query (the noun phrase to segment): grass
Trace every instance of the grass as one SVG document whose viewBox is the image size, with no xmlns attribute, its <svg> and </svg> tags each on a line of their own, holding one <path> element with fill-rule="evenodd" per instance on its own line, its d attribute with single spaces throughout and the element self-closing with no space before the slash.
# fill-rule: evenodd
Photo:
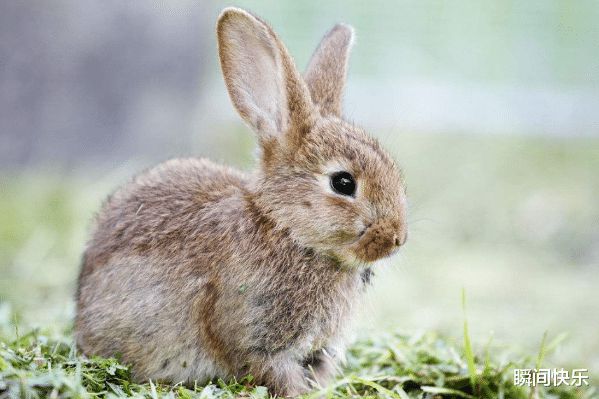
<svg viewBox="0 0 599 399">
<path fill-rule="evenodd" d="M 513 368 L 533 368 L 537 359 L 534 355 L 512 359 L 476 355 L 470 350 L 463 350 L 444 337 L 430 332 L 411 336 L 398 333 L 389 333 L 359 340 L 348 350 L 348 361 L 338 379 L 329 386 L 316 388 L 304 398 L 419 398 L 433 399 L 450 398 L 528 398 L 532 396 L 531 388 L 513 386 Z M 34 329 L 25 333 L 16 331 L 13 324 L 5 319 L 0 340 L 0 398 L 115 398 L 128 397 L 151 398 L 232 398 L 236 397 L 269 398 L 268 389 L 253 384 L 251 375 L 239 381 L 214 381 L 210 383 L 185 386 L 181 384 L 167 385 L 150 382 L 141 385 L 131 381 L 130 368 L 114 359 L 87 358 L 78 354 L 68 330 L 55 335 Z M 595 388 L 563 387 L 556 388 L 539 387 L 534 393 L 534 398 L 597 398 Z"/>
<path fill-rule="evenodd" d="M 475 361 L 471 343 L 470 336 L 468 328 L 468 322 L 466 316 L 466 296 L 465 289 L 462 289 L 462 307 L 464 314 L 463 336 L 464 342 L 464 355 L 466 359 L 470 378 L 470 383 L 473 388 L 473 390 L 476 385 L 477 379 L 477 374 Z"/>
</svg>

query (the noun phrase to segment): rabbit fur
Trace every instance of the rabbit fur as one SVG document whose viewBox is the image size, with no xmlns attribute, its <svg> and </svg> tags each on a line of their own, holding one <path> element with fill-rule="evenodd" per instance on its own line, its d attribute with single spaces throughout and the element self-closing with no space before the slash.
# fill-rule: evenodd
<svg viewBox="0 0 599 399">
<path fill-rule="evenodd" d="M 276 33 L 261 19 L 239 8 L 226 8 L 217 22 L 218 50 L 226 86 L 235 108 L 256 134 L 260 149 L 259 166 L 249 174 L 202 159 L 173 159 L 141 173 L 108 197 L 96 219 L 93 233 L 85 251 L 78 284 L 75 332 L 78 347 L 87 355 L 118 356 L 132 367 L 135 380 L 149 379 L 175 383 L 252 375 L 257 383 L 267 386 L 274 395 L 293 396 L 306 392 L 314 384 L 326 384 L 343 358 L 346 330 L 370 273 L 370 263 L 395 253 L 407 238 L 405 188 L 401 172 L 391 157 L 364 130 L 342 119 L 342 95 L 354 30 L 345 24 L 336 25 L 322 40 L 302 77 Z M 341 170 L 352 174 L 357 184 L 354 197 L 341 195 L 331 189 L 331 175 Z"/>
</svg>

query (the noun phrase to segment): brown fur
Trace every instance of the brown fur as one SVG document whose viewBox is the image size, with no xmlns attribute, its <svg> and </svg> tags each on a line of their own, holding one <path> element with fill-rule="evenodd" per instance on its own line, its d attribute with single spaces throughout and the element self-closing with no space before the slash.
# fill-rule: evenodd
<svg viewBox="0 0 599 399">
<path fill-rule="evenodd" d="M 318 105 L 322 115 L 328 115 L 341 116 L 342 112 L 342 103 L 344 84 L 347 72 L 347 61 L 349 56 L 349 52 L 353 43 L 353 28 L 347 25 L 342 24 L 338 24 L 329 32 L 324 37 L 312 57 L 309 65 L 304 76 L 306 82 L 310 89 L 311 97 L 314 103 Z"/>
<path fill-rule="evenodd" d="M 77 296 L 76 338 L 79 347 L 87 354 L 118 355 L 133 366 L 134 378 L 189 382 L 251 374 L 275 394 L 293 396 L 309 390 L 310 381 L 325 385 L 343 356 L 344 336 L 356 301 L 371 277 L 369 263 L 394 253 L 407 237 L 405 191 L 399 169 L 379 144 L 361 129 L 341 120 L 341 100 L 353 30 L 345 25 L 338 25 L 320 42 L 303 81 L 281 41 L 267 24 L 243 10 L 228 8 L 222 13 L 217 26 L 221 64 L 231 99 L 242 117 L 257 133 L 262 153 L 260 168 L 249 175 L 202 159 L 174 159 L 140 174 L 109 197 L 97 218 L 95 230 L 84 254 Z M 331 173 L 342 170 L 352 173 L 359 187 L 354 199 L 334 193 L 328 184 Z"/>
</svg>

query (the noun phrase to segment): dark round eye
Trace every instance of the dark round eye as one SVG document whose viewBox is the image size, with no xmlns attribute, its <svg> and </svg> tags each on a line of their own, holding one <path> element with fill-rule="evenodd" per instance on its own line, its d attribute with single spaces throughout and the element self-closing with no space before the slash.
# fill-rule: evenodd
<svg viewBox="0 0 599 399">
<path fill-rule="evenodd" d="M 340 194 L 348 196 L 354 196 L 356 189 L 356 183 L 353 177 L 350 173 L 344 171 L 333 173 L 330 179 L 331 185 L 334 191 Z"/>
</svg>

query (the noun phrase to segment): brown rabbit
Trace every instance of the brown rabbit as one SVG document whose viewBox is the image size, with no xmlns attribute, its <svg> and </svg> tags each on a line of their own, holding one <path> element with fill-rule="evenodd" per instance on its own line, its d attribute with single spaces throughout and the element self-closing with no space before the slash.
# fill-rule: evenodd
<svg viewBox="0 0 599 399">
<path fill-rule="evenodd" d="M 253 375 L 256 382 L 267 386 L 275 395 L 294 396 L 309 390 L 311 380 L 325 385 L 344 354 L 344 332 L 370 272 L 369 263 L 392 254 L 406 241 L 406 196 L 400 171 L 390 156 L 360 128 L 341 119 L 342 95 L 353 31 L 348 25 L 336 25 L 322 40 L 302 79 L 284 45 L 265 22 L 240 8 L 226 8 L 218 19 L 217 30 L 219 55 L 226 85 L 235 108 L 257 135 L 261 152 L 259 169 L 248 174 L 201 159 L 174 159 L 140 174 L 109 197 L 98 216 L 94 233 L 84 255 L 77 296 L 76 341 L 84 354 L 118 355 L 132 367 L 135 379 L 186 382 Z"/>
</svg>

